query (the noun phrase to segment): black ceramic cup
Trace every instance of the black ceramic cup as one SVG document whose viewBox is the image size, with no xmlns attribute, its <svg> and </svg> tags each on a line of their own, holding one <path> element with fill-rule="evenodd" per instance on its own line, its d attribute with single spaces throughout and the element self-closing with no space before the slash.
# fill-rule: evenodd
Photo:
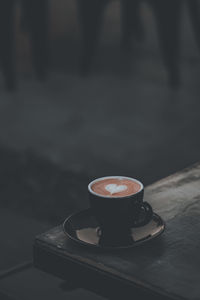
<svg viewBox="0 0 200 300">
<path fill-rule="evenodd" d="M 100 226 L 98 234 L 102 235 L 102 240 L 107 242 L 108 240 L 112 245 L 115 244 L 124 243 L 128 242 L 131 232 L 131 228 L 136 227 L 143 226 L 151 220 L 153 213 L 151 206 L 147 202 L 143 202 L 144 190 L 143 184 L 139 181 L 133 178 L 122 176 L 109 176 L 94 180 L 88 185 L 89 197 L 90 206 L 93 214 L 96 218 Z M 97 193 L 93 191 L 92 186 L 99 181 L 107 179 L 113 179 L 122 178 L 126 180 L 130 180 L 138 184 L 139 184 L 139 189 L 136 193 L 130 194 L 126 196 L 120 196 L 118 197 L 110 195 L 102 195 Z"/>
</svg>

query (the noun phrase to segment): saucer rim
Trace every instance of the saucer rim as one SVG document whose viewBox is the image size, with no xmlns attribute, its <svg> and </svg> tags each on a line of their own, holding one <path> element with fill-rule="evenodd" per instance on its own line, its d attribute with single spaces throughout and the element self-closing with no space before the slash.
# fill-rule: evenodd
<svg viewBox="0 0 200 300">
<path fill-rule="evenodd" d="M 64 233 L 69 239 L 77 244 L 87 247 L 98 249 L 107 250 L 114 250 L 127 249 L 131 248 L 136 247 L 142 244 L 152 240 L 156 238 L 161 235 L 165 231 L 166 227 L 166 223 L 165 222 L 161 217 L 161 216 L 154 212 L 152 217 L 155 216 L 159 218 L 162 223 L 162 228 L 159 232 L 154 235 L 150 237 L 147 236 L 147 237 L 136 242 L 130 245 L 126 246 L 114 246 L 110 247 L 104 246 L 88 243 L 78 238 L 79 237 L 76 238 L 70 235 L 67 231 L 65 227 L 67 223 L 72 217 L 77 216 L 77 215 L 82 213 L 91 212 L 91 209 L 89 208 L 81 210 L 80 210 L 77 212 L 73 213 L 66 218 L 62 224 L 63 231 Z M 140 226 L 143 227 L 145 226 Z"/>
</svg>

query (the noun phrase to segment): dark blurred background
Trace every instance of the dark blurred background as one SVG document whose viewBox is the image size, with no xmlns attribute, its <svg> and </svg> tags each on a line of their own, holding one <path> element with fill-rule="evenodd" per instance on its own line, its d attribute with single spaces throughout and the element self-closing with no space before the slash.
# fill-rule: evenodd
<svg viewBox="0 0 200 300">
<path fill-rule="evenodd" d="M 106 0 L 24 0 L 20 1 L 8 0 L 0 0 L 0 52 L 2 65 L 0 77 L 0 193 L 1 197 L 0 228 L 2 240 L 0 267 L 0 287 L 1 299 L 100 299 L 100 297 L 82 290 L 74 291 L 63 291 L 61 281 L 34 269 L 29 264 L 32 254 L 32 242 L 35 235 L 61 222 L 70 213 L 88 206 L 87 197 L 87 183 L 94 178 L 107 175 L 126 175 L 140 179 L 146 185 L 198 161 L 200 148 L 199 134 L 200 86 L 199 82 L 200 70 L 200 2 L 196 0 L 151 0 L 147 1 L 133 0 L 110 1 Z"/>
</svg>

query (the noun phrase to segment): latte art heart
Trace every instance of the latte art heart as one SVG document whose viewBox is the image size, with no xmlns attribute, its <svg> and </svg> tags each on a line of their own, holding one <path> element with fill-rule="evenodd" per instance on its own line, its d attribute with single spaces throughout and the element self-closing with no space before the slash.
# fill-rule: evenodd
<svg viewBox="0 0 200 300">
<path fill-rule="evenodd" d="M 105 186 L 105 188 L 111 195 L 117 193 L 127 190 L 127 186 L 125 185 L 109 184 Z"/>
<path fill-rule="evenodd" d="M 140 183 L 135 180 L 131 179 L 127 177 L 117 176 L 109 176 L 101 179 L 102 178 L 93 181 L 89 186 L 89 191 L 90 189 L 97 195 L 109 198 L 121 198 L 133 195 L 138 192 L 142 189 L 142 185 L 140 185 Z"/>
</svg>

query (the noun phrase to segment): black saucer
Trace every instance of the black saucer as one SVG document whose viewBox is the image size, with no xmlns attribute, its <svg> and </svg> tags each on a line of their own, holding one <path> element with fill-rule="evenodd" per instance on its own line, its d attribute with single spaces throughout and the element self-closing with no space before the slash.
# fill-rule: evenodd
<svg viewBox="0 0 200 300">
<path fill-rule="evenodd" d="M 67 236 L 74 241 L 80 244 L 93 247 L 107 249 L 117 249 L 134 247 L 139 245 L 142 243 L 147 242 L 152 239 L 158 236 L 163 232 L 165 228 L 165 224 L 161 217 L 154 213 L 152 219 L 148 224 L 144 226 L 131 229 L 131 237 L 127 244 L 123 244 L 112 246 L 106 246 L 100 241 L 99 226 L 97 221 L 92 214 L 90 209 L 87 209 L 72 215 L 65 220 L 63 226 L 64 231 Z"/>
</svg>

